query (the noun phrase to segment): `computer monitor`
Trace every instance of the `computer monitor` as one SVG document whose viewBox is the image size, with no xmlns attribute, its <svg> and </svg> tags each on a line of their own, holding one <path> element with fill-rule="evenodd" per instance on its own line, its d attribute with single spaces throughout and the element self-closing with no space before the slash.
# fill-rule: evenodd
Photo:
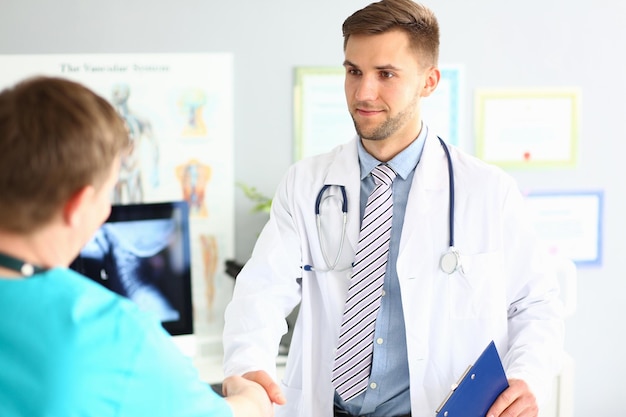
<svg viewBox="0 0 626 417">
<path fill-rule="evenodd" d="M 140 308 L 155 313 L 165 329 L 173 336 L 193 334 L 189 216 L 188 204 L 183 201 L 122 205 L 114 205 L 109 217 L 72 263 L 70 267 L 113 291 L 126 297 L 137 303 Z"/>
</svg>

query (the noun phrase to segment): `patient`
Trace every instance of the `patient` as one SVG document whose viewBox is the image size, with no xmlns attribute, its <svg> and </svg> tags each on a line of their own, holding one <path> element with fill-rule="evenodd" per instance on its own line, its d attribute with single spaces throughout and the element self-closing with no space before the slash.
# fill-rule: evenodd
<svg viewBox="0 0 626 417">
<path fill-rule="evenodd" d="M 128 137 L 123 121 L 106 101 L 81 85 L 62 79 L 41 77 L 26 80 L 0 93 L 0 416 L 148 416 L 152 417 L 193 416 L 272 416 L 272 406 L 262 387 L 238 377 L 225 379 L 223 387 L 225 399 L 214 393 L 210 386 L 201 382 L 189 358 L 182 355 L 153 315 L 141 311 L 133 302 L 66 268 L 110 213 L 110 197 L 115 184 L 122 154 L 127 149 Z"/>
</svg>

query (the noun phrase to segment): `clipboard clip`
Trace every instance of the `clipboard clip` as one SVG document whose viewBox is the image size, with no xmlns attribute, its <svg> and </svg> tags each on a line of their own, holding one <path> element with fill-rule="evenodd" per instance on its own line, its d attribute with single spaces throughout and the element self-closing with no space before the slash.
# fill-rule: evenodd
<svg viewBox="0 0 626 417">
<path fill-rule="evenodd" d="M 469 365 L 465 371 L 461 376 L 456 383 L 451 386 L 451 389 L 448 394 L 444 399 L 436 410 L 436 414 L 439 414 L 442 409 L 446 403 L 451 397 L 457 388 L 463 380 L 469 373 L 474 365 Z M 446 417 L 445 414 L 444 417 Z"/>
</svg>

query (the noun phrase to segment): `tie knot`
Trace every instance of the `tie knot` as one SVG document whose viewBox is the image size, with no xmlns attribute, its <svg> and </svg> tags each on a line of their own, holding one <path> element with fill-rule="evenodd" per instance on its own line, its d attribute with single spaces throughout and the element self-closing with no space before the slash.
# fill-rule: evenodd
<svg viewBox="0 0 626 417">
<path fill-rule="evenodd" d="M 371 171 L 372 175 L 377 186 L 378 185 L 385 184 L 386 186 L 390 186 L 397 175 L 388 165 L 384 164 L 380 164 Z"/>
</svg>

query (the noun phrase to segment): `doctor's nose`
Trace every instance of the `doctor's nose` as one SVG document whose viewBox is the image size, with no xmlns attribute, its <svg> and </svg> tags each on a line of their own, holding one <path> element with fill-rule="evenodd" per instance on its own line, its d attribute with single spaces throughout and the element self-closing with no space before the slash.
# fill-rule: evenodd
<svg viewBox="0 0 626 417">
<path fill-rule="evenodd" d="M 356 84 L 356 87 L 354 93 L 354 98 L 358 101 L 372 101 L 377 99 L 378 95 L 378 86 L 376 81 L 371 77 L 362 76 Z"/>
</svg>

